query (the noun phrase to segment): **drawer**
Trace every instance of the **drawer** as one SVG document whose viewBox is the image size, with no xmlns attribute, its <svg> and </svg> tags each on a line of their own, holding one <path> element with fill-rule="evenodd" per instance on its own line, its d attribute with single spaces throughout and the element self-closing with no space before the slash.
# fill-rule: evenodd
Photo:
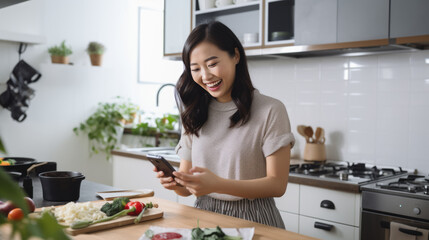
<svg viewBox="0 0 429 240">
<path fill-rule="evenodd" d="M 287 187 L 286 192 L 282 197 L 276 198 L 275 199 L 276 205 L 279 210 L 297 214 L 299 213 L 299 195 L 300 197 L 299 190 L 300 186 L 298 185 L 300 184 L 288 183 Z"/>
<path fill-rule="evenodd" d="M 358 236 L 357 232 L 359 232 L 359 228 L 338 223 L 331 222 L 303 216 L 299 216 L 299 234 L 307 235 L 308 236 L 313 237 L 324 240 L 358 240 L 360 239 L 355 237 Z M 320 225 L 321 228 L 330 226 L 331 230 L 320 229 L 315 227 L 315 224 Z"/>
<path fill-rule="evenodd" d="M 359 194 L 350 193 L 346 192 L 331 190 L 303 185 L 300 185 L 300 215 L 317 218 L 359 227 L 359 222 L 355 221 L 359 219 L 355 214 L 359 214 L 359 209 L 356 205 Z"/>
<path fill-rule="evenodd" d="M 299 229 L 299 216 L 296 214 L 280 211 L 280 214 L 282 218 L 285 225 L 287 231 L 298 233 Z"/>
</svg>

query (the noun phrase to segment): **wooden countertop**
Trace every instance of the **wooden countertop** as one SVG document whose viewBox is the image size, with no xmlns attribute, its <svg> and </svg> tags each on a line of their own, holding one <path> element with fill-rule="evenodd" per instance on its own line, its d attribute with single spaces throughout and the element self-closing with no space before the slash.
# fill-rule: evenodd
<svg viewBox="0 0 429 240">
<path fill-rule="evenodd" d="M 360 185 L 356 184 L 351 184 L 346 182 L 338 181 L 330 181 L 326 179 L 323 179 L 311 176 L 306 176 L 299 174 L 290 173 L 289 178 L 289 182 L 292 183 L 300 184 L 317 187 L 335 190 L 348 192 L 355 193 L 360 193 Z M 141 153 L 123 150 L 113 150 L 112 155 L 127 157 L 137 159 L 144 160 L 148 160 L 145 155 L 146 154 Z M 307 163 L 303 160 L 297 159 L 291 159 L 291 164 L 296 164 Z M 180 162 L 173 161 L 169 161 L 172 166 L 179 167 Z"/>
<path fill-rule="evenodd" d="M 140 201 L 145 202 L 151 201 L 159 204 L 159 209 L 164 211 L 164 215 L 163 218 L 152 220 L 135 225 L 135 224 L 87 234 L 83 234 L 72 237 L 77 240 L 95 240 L 102 239 L 106 240 L 131 239 L 139 239 L 150 226 L 156 226 L 176 228 L 187 228 L 191 229 L 197 226 L 197 221 L 199 218 L 199 225 L 201 228 L 210 227 L 215 227 L 218 225 L 222 228 L 235 228 L 254 227 L 255 229 L 253 240 L 276 240 L 312 240 L 316 239 L 277 228 L 245 220 L 211 212 L 202 210 L 159 198 L 150 197 L 148 198 L 139 198 Z"/>
</svg>

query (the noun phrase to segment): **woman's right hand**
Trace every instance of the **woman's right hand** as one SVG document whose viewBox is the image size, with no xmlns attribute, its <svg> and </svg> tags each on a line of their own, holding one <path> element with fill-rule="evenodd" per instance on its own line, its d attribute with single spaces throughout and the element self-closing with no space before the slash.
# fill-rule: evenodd
<svg viewBox="0 0 429 240">
<path fill-rule="evenodd" d="M 157 173 L 156 176 L 158 179 L 159 177 L 160 182 L 164 188 L 171 190 L 175 190 L 179 187 L 176 182 L 172 177 L 165 177 L 163 171 L 158 171 L 156 167 L 154 167 L 153 171 Z"/>
</svg>

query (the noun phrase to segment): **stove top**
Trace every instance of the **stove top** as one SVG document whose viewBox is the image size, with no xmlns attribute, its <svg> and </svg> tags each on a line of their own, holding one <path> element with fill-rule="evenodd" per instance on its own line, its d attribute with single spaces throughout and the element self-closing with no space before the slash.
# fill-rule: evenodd
<svg viewBox="0 0 429 240">
<path fill-rule="evenodd" d="M 345 183 L 360 185 L 393 177 L 406 174 L 407 172 L 398 167 L 383 168 L 368 164 L 362 163 L 354 163 L 333 161 L 329 162 L 316 162 L 297 164 L 291 164 L 290 169 L 290 175 L 298 175 L 313 178 L 322 178 L 331 181 L 339 181 Z"/>
<path fill-rule="evenodd" d="M 425 199 L 429 199 L 429 176 L 418 175 L 408 174 L 408 175 L 397 177 L 390 179 L 371 184 L 365 185 L 360 188 L 363 190 L 384 193 L 417 198 Z"/>
</svg>

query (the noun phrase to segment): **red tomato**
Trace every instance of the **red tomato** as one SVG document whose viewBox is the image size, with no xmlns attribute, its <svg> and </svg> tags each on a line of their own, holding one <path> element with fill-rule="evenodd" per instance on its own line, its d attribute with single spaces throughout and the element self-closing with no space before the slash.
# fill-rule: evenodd
<svg viewBox="0 0 429 240">
<path fill-rule="evenodd" d="M 128 215 L 135 216 L 139 215 L 142 210 L 143 210 L 144 206 L 145 205 L 137 201 L 131 201 L 129 202 L 128 202 L 124 208 L 125 209 L 130 209 L 131 207 L 135 207 L 136 209 L 135 211 L 128 213 Z"/>
<path fill-rule="evenodd" d="M 8 220 L 14 221 L 15 220 L 20 220 L 24 217 L 24 213 L 23 213 L 22 209 L 18 208 L 14 208 L 16 209 L 11 210 L 8 215 Z"/>
</svg>

